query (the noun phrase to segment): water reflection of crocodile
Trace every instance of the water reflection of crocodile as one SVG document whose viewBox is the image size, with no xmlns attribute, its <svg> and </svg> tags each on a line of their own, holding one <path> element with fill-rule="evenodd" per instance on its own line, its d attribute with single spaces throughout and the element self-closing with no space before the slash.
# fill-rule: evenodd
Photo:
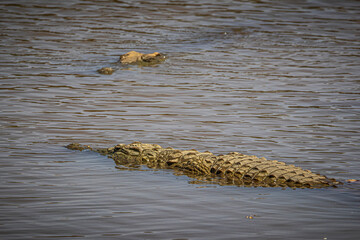
<svg viewBox="0 0 360 240">
<path fill-rule="evenodd" d="M 98 70 L 97 71 L 102 74 L 112 74 L 115 70 L 121 66 L 132 64 L 135 64 L 141 66 L 149 66 L 158 64 L 165 60 L 165 56 L 159 52 L 155 52 L 150 54 L 145 54 L 134 51 L 131 51 L 127 53 L 122 55 L 121 55 L 117 64 L 111 67 L 104 67 Z"/>
<path fill-rule="evenodd" d="M 224 155 L 215 155 L 209 152 L 199 152 L 195 150 L 178 150 L 171 148 L 163 148 L 156 144 L 147 144 L 139 142 L 135 142 L 127 145 L 123 144 L 119 144 L 113 147 L 94 149 L 89 146 L 73 143 L 66 146 L 69 149 L 81 151 L 87 149 L 103 154 L 111 158 L 118 164 L 128 166 L 135 166 L 146 165 L 150 168 L 169 169 L 173 169 L 181 173 L 198 179 L 215 181 L 221 184 L 248 186 L 275 187 L 310 188 L 319 188 L 333 186 L 340 183 L 335 180 L 292 165 L 288 165 L 283 162 L 266 160 L 266 159 L 234 152 Z"/>
</svg>

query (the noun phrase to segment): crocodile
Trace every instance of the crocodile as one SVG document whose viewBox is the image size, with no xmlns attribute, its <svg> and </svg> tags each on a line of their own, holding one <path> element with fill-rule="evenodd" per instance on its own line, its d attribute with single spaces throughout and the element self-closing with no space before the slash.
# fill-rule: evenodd
<svg viewBox="0 0 360 240">
<path fill-rule="evenodd" d="M 134 51 L 131 51 L 122 55 L 121 55 L 117 63 L 112 67 L 104 67 L 96 71 L 101 74 L 105 74 L 109 75 L 116 71 L 119 67 L 119 63 L 120 65 L 121 66 L 125 66 L 130 64 L 134 64 L 140 66 L 151 66 L 160 63 L 165 60 L 165 56 L 162 54 L 158 52 L 150 53 L 151 54 L 146 54 Z"/>
<path fill-rule="evenodd" d="M 145 165 L 150 168 L 165 169 L 174 169 L 177 173 L 184 174 L 199 179 L 207 179 L 220 184 L 244 186 L 306 188 L 314 188 L 335 187 L 341 183 L 322 175 L 279 161 L 242 154 L 237 152 L 233 152 L 223 155 L 215 155 L 209 151 L 201 152 L 194 150 L 179 150 L 171 148 L 163 148 L 159 145 L 138 142 L 134 142 L 130 144 L 118 144 L 112 147 L 106 148 L 93 148 L 89 146 L 76 143 L 72 143 L 66 146 L 68 149 L 81 151 L 86 150 L 94 151 L 113 159 L 116 164 L 128 166 L 136 166 Z"/>
</svg>

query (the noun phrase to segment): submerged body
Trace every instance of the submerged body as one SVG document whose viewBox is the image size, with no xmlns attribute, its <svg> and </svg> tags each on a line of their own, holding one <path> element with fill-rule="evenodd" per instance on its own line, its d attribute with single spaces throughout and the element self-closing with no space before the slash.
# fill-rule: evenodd
<svg viewBox="0 0 360 240">
<path fill-rule="evenodd" d="M 123 144 L 119 144 L 113 147 L 101 149 L 93 149 L 89 146 L 82 145 L 74 143 L 67 146 L 69 149 L 81 151 L 87 149 L 98 152 L 111 158 L 117 163 L 123 165 L 146 165 L 151 168 L 169 169 L 173 169 L 194 177 L 204 177 L 208 179 L 216 180 L 224 184 L 272 187 L 312 188 L 317 188 L 333 186 L 339 183 L 322 175 L 290 165 L 275 160 L 271 161 L 266 159 L 234 152 L 224 155 L 215 155 L 209 152 L 199 152 L 195 150 L 178 150 L 171 148 L 163 148 L 156 144 L 148 144 L 139 142 L 135 142 L 127 145 Z"/>
</svg>

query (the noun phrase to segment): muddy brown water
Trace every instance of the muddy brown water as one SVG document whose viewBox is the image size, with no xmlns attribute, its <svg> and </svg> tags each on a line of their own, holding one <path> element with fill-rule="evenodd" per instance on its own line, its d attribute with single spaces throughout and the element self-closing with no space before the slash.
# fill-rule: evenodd
<svg viewBox="0 0 360 240">
<path fill-rule="evenodd" d="M 258 188 L 215 185 L 197 182 L 186 176 L 178 176 L 169 171 L 142 170 L 134 171 L 117 167 L 112 160 L 91 152 L 73 152 L 62 147 L 71 142 L 102 146 L 141 141 L 184 149 L 207 150 L 219 154 L 235 151 L 283 161 L 341 180 L 359 179 L 360 131 L 359 117 L 360 111 L 360 1 L 309 1 L 109 1 L 71 0 L 67 1 L 3 0 L 0 4 L 0 145 L 0 239 L 357 239 L 360 235 L 360 185 L 355 183 L 328 189 L 304 189 Z M 120 70 L 111 75 L 99 75 L 96 70 L 117 61 L 119 55 L 131 50 L 148 53 L 156 51 L 164 53 L 168 58 L 163 64 L 152 67 L 132 67 Z"/>
</svg>

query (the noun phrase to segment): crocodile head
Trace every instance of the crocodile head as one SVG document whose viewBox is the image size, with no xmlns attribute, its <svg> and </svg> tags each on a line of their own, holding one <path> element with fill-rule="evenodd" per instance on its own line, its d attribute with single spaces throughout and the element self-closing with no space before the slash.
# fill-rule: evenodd
<svg viewBox="0 0 360 240">
<path fill-rule="evenodd" d="M 142 61 L 147 62 L 160 62 L 165 60 L 165 56 L 162 54 L 158 52 L 153 52 L 155 53 L 147 54 L 143 54 L 141 58 Z"/>
<path fill-rule="evenodd" d="M 148 66 L 155 65 L 164 61 L 166 57 L 162 54 L 158 52 L 151 53 L 149 54 L 145 54 L 134 51 L 131 51 L 127 53 L 122 55 L 121 55 L 118 62 L 125 65 L 132 64 L 136 64 L 142 66 Z"/>
<path fill-rule="evenodd" d="M 120 163 L 121 164 L 145 164 L 150 161 L 154 161 L 157 157 L 162 148 L 159 145 L 155 144 L 149 144 L 138 142 L 134 142 L 132 143 L 127 145 L 123 144 L 116 145 L 114 148 L 113 156 L 114 160 Z"/>
</svg>

